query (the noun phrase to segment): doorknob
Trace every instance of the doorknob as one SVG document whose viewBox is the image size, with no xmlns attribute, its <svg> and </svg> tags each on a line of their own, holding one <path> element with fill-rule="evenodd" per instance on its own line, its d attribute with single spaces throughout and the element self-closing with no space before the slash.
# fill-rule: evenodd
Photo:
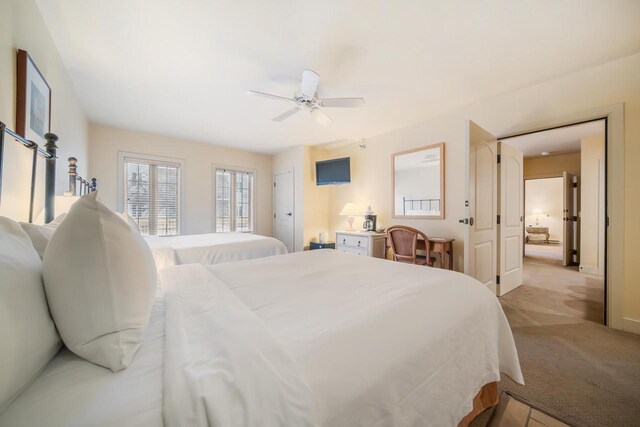
<svg viewBox="0 0 640 427">
<path fill-rule="evenodd" d="M 459 223 L 468 224 L 469 222 L 470 221 L 466 218 L 462 218 L 464 219 L 461 219 L 460 218 Z"/>
<path fill-rule="evenodd" d="M 293 213 L 289 212 L 285 215 L 290 216 L 292 216 L 292 214 Z"/>
<path fill-rule="evenodd" d="M 470 217 L 469 220 L 469 225 L 472 226 L 473 226 L 474 222 L 474 221 L 473 217 Z"/>
</svg>

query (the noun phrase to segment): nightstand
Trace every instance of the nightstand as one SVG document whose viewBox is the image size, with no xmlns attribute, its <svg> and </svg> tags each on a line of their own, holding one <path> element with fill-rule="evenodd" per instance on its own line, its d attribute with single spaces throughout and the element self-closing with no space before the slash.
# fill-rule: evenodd
<svg viewBox="0 0 640 427">
<path fill-rule="evenodd" d="M 336 232 L 336 250 L 379 258 L 385 258 L 385 251 L 386 233 L 347 231 Z"/>
</svg>

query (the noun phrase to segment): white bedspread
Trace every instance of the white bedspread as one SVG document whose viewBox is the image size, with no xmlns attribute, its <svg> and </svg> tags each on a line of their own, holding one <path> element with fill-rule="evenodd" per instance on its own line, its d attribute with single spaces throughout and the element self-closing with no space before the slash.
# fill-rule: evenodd
<svg viewBox="0 0 640 427">
<path fill-rule="evenodd" d="M 402 264 L 328 250 L 323 250 L 209 267 L 210 275 L 201 266 L 181 266 L 162 277 L 165 282 L 180 281 L 188 275 L 190 286 L 215 289 L 218 294 L 224 294 L 222 283 L 265 325 L 258 328 L 282 344 L 284 353 L 290 354 L 301 370 L 301 382 L 307 382 L 315 397 L 316 424 L 326 426 L 454 426 L 470 411 L 473 397 L 484 384 L 500 379 L 500 370 L 519 382 L 523 380 L 511 331 L 497 299 L 480 283 L 462 274 L 438 269 Z M 182 328 L 189 341 L 197 342 L 200 336 L 195 331 L 204 330 L 232 352 L 245 353 L 242 336 L 249 322 L 232 320 L 215 322 L 205 316 L 191 318 L 199 327 Z M 208 362 L 208 352 L 200 347 L 189 355 L 189 367 Z M 242 364 L 253 366 L 252 362 L 247 359 Z"/>
<path fill-rule="evenodd" d="M 94 364 L 83 359 L 64 348 L 53 358 L 34 382 L 4 411 L 0 415 L 0 427 L 114 427 L 143 427 L 162 426 L 164 333 L 165 327 L 163 298 L 157 298 L 154 303 L 143 343 L 128 368 L 115 373 L 108 369 Z"/>
<path fill-rule="evenodd" d="M 262 321 L 258 318 L 223 284 L 203 266 L 191 265 L 187 268 L 169 271 L 161 278 L 165 284 L 166 332 L 164 375 L 164 421 L 167 426 L 214 426 L 219 427 L 248 426 L 275 427 L 286 426 L 313 427 L 313 396 L 305 382 L 298 366 Z"/>
<path fill-rule="evenodd" d="M 151 248 L 159 270 L 168 266 L 194 263 L 208 265 L 258 258 L 288 253 L 286 247 L 283 243 L 276 239 L 259 235 L 246 233 L 211 233 L 205 234 L 159 237 L 155 236 L 144 237 Z"/>
<path fill-rule="evenodd" d="M 499 380 L 501 371 L 519 382 L 523 382 L 511 331 L 497 299 L 480 283 L 464 275 L 450 271 L 403 264 L 329 250 L 321 250 L 212 266 L 184 265 L 165 269 L 160 276 L 165 294 L 154 307 L 144 343 L 128 369 L 114 373 L 62 350 L 41 374 L 0 416 L 0 426 L 159 426 L 164 425 L 271 426 L 454 426 L 471 410 L 472 398 L 485 383 Z"/>
</svg>

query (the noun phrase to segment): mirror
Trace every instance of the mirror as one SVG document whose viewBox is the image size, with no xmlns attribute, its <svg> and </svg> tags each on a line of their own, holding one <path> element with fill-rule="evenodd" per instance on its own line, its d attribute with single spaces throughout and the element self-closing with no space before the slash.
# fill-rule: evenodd
<svg viewBox="0 0 640 427">
<path fill-rule="evenodd" d="M 444 142 L 424 147 L 392 154 L 393 181 L 392 186 L 393 218 L 444 219 Z"/>
</svg>

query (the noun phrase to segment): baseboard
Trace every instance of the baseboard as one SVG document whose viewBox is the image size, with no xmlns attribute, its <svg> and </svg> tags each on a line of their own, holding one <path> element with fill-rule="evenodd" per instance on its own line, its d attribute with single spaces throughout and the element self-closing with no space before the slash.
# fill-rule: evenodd
<svg viewBox="0 0 640 427">
<path fill-rule="evenodd" d="M 635 333 L 640 335 L 640 320 L 638 320 L 627 318 L 623 318 L 623 327 L 624 331 L 629 332 Z"/>
<path fill-rule="evenodd" d="M 580 265 L 579 267 L 579 271 L 582 273 L 584 273 L 594 275 L 599 275 L 599 271 L 598 267 L 588 266 L 584 265 Z"/>
</svg>

